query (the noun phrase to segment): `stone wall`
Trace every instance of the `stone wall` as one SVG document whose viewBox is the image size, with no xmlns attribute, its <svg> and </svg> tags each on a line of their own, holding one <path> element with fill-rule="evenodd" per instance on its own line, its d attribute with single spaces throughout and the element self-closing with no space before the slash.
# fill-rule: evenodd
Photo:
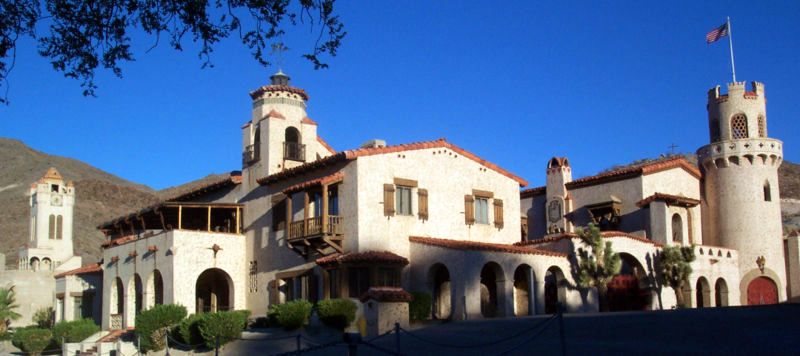
<svg viewBox="0 0 800 356">
<path fill-rule="evenodd" d="M 55 283 L 52 272 L 44 271 L 15 270 L 0 271 L 0 286 L 5 287 L 13 286 L 15 291 L 17 304 L 19 305 L 17 312 L 21 314 L 22 318 L 11 323 L 11 327 L 19 327 L 31 325 L 33 314 L 41 308 L 53 307 Z"/>
</svg>

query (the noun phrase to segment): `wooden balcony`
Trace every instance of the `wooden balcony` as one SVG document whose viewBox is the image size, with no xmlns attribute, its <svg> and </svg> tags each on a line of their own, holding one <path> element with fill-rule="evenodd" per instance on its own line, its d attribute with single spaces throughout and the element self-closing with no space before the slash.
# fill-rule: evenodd
<svg viewBox="0 0 800 356">
<path fill-rule="evenodd" d="M 287 234 L 288 246 L 304 256 L 308 255 L 310 249 L 312 249 L 322 255 L 327 255 L 333 252 L 343 252 L 341 244 L 343 237 L 343 218 L 339 216 L 330 215 L 325 217 L 313 217 L 290 223 Z M 334 250 L 330 252 L 330 247 Z"/>
</svg>

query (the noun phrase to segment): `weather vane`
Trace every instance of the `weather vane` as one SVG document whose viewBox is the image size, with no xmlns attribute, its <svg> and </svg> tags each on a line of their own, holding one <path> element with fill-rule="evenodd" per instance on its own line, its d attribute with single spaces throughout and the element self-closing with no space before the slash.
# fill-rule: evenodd
<svg viewBox="0 0 800 356">
<path fill-rule="evenodd" d="M 284 63 L 284 59 L 283 54 L 290 49 L 281 42 L 278 42 L 271 45 L 272 50 L 271 53 L 274 58 L 275 56 L 275 61 L 280 71 L 282 71 L 282 67 Z"/>
<path fill-rule="evenodd" d="M 667 148 L 670 148 L 670 155 L 675 155 L 675 149 L 680 146 L 678 146 L 673 143 Z"/>
</svg>

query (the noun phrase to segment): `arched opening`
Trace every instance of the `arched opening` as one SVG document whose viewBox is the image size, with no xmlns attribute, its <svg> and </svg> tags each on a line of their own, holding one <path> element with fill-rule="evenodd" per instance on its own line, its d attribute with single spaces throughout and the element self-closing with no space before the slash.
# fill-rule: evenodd
<svg viewBox="0 0 800 356">
<path fill-rule="evenodd" d="M 114 279 L 114 283 L 111 289 L 110 304 L 110 323 L 109 328 L 112 330 L 117 330 L 122 329 L 123 321 L 122 315 L 124 311 L 124 292 L 122 280 L 118 277 Z"/>
<path fill-rule="evenodd" d="M 519 316 L 530 315 L 532 309 L 530 304 L 532 289 L 531 283 L 532 279 L 532 268 L 525 264 L 518 266 L 514 273 L 514 315 Z"/>
<path fill-rule="evenodd" d="M 299 161 L 304 161 L 304 146 L 300 143 L 302 142 L 301 135 L 298 129 L 290 126 L 286 128 L 285 132 L 284 151 L 284 159 L 287 159 Z"/>
<path fill-rule="evenodd" d="M 696 308 L 704 308 L 710 306 L 710 287 L 708 282 L 705 277 L 701 277 L 697 280 L 695 292 Z"/>
<path fill-rule="evenodd" d="M 228 310 L 233 310 L 233 284 L 229 275 L 223 270 L 216 268 L 210 268 L 201 273 L 196 282 L 196 313 L 221 311 Z"/>
<path fill-rule="evenodd" d="M 553 266 L 547 270 L 545 277 L 545 314 L 553 314 L 557 312 L 559 303 L 566 303 L 566 282 L 562 271 L 559 267 Z"/>
<path fill-rule="evenodd" d="M 771 201 L 771 188 L 769 182 L 770 181 L 765 181 L 763 188 L 763 193 L 764 201 Z"/>
<path fill-rule="evenodd" d="M 481 314 L 487 318 L 495 317 L 503 315 L 500 301 L 502 297 L 504 277 L 502 269 L 496 262 L 489 262 L 482 268 L 480 278 L 480 290 Z"/>
<path fill-rule="evenodd" d="M 773 280 L 764 276 L 759 276 L 751 281 L 748 285 L 747 290 L 747 299 L 748 305 L 777 304 L 778 300 L 777 287 Z"/>
<path fill-rule="evenodd" d="M 148 297 L 148 307 L 163 304 L 164 297 L 163 286 L 163 279 L 159 270 L 155 269 L 151 275 L 148 281 L 147 291 Z"/>
<path fill-rule="evenodd" d="M 56 219 L 54 214 L 50 214 L 52 215 L 49 215 L 48 224 L 48 238 L 51 239 L 55 239 L 55 235 Z"/>
<path fill-rule="evenodd" d="M 137 315 L 142 311 L 143 307 L 143 286 L 141 278 L 138 274 L 134 274 L 131 283 L 129 283 L 128 291 L 129 305 L 129 311 L 131 306 L 135 316 Z"/>
<path fill-rule="evenodd" d="M 683 229 L 682 218 L 678 213 L 674 213 L 672 217 L 672 225 L 671 223 L 672 231 L 672 238 L 673 242 L 678 243 L 682 243 L 683 239 Z"/>
<path fill-rule="evenodd" d="M 56 239 L 59 240 L 63 239 L 63 216 L 59 214 L 56 218 Z"/>
<path fill-rule="evenodd" d="M 715 306 L 720 307 L 728 306 L 728 292 L 727 283 L 720 277 L 715 284 Z"/>
<path fill-rule="evenodd" d="M 431 284 L 432 296 L 432 300 L 433 304 L 432 309 L 433 318 L 443 320 L 451 318 L 453 301 L 452 303 L 451 281 L 449 271 L 443 264 L 437 263 L 430 268 L 429 273 L 429 279 Z"/>
<path fill-rule="evenodd" d="M 34 271 L 38 271 L 40 267 L 40 262 L 38 258 L 36 257 L 32 257 L 29 262 L 30 268 L 30 269 Z"/>
<path fill-rule="evenodd" d="M 41 264 L 41 269 L 45 271 L 50 271 L 53 269 L 53 265 L 51 260 L 48 258 L 46 257 L 42 259 Z"/>
<path fill-rule="evenodd" d="M 608 285 L 608 303 L 610 311 L 647 310 L 651 304 L 651 298 L 650 287 L 644 267 L 635 257 L 627 253 L 619 253 L 621 260 L 621 267 L 619 275 L 615 276 Z"/>
<path fill-rule="evenodd" d="M 736 139 L 744 139 L 749 137 L 748 132 L 747 121 L 747 117 L 742 113 L 734 115 L 731 119 L 730 124 L 731 138 L 735 140 Z"/>
</svg>

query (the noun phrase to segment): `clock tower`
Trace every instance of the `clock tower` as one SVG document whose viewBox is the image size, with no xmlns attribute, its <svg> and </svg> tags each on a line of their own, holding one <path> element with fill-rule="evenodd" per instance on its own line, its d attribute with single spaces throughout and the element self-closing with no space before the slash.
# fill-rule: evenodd
<svg viewBox="0 0 800 356">
<path fill-rule="evenodd" d="M 30 192 L 30 207 L 29 228 L 30 234 L 28 243 L 19 251 L 19 269 L 29 269 L 45 271 L 54 271 L 64 269 L 59 267 L 68 260 L 73 259 L 73 210 L 75 199 L 75 190 L 72 182 L 65 182 L 59 172 L 54 168 L 50 168 L 40 179 L 31 185 Z M 75 261 L 71 261 L 70 266 L 74 265 Z M 76 264 L 80 265 L 79 259 Z"/>
</svg>

